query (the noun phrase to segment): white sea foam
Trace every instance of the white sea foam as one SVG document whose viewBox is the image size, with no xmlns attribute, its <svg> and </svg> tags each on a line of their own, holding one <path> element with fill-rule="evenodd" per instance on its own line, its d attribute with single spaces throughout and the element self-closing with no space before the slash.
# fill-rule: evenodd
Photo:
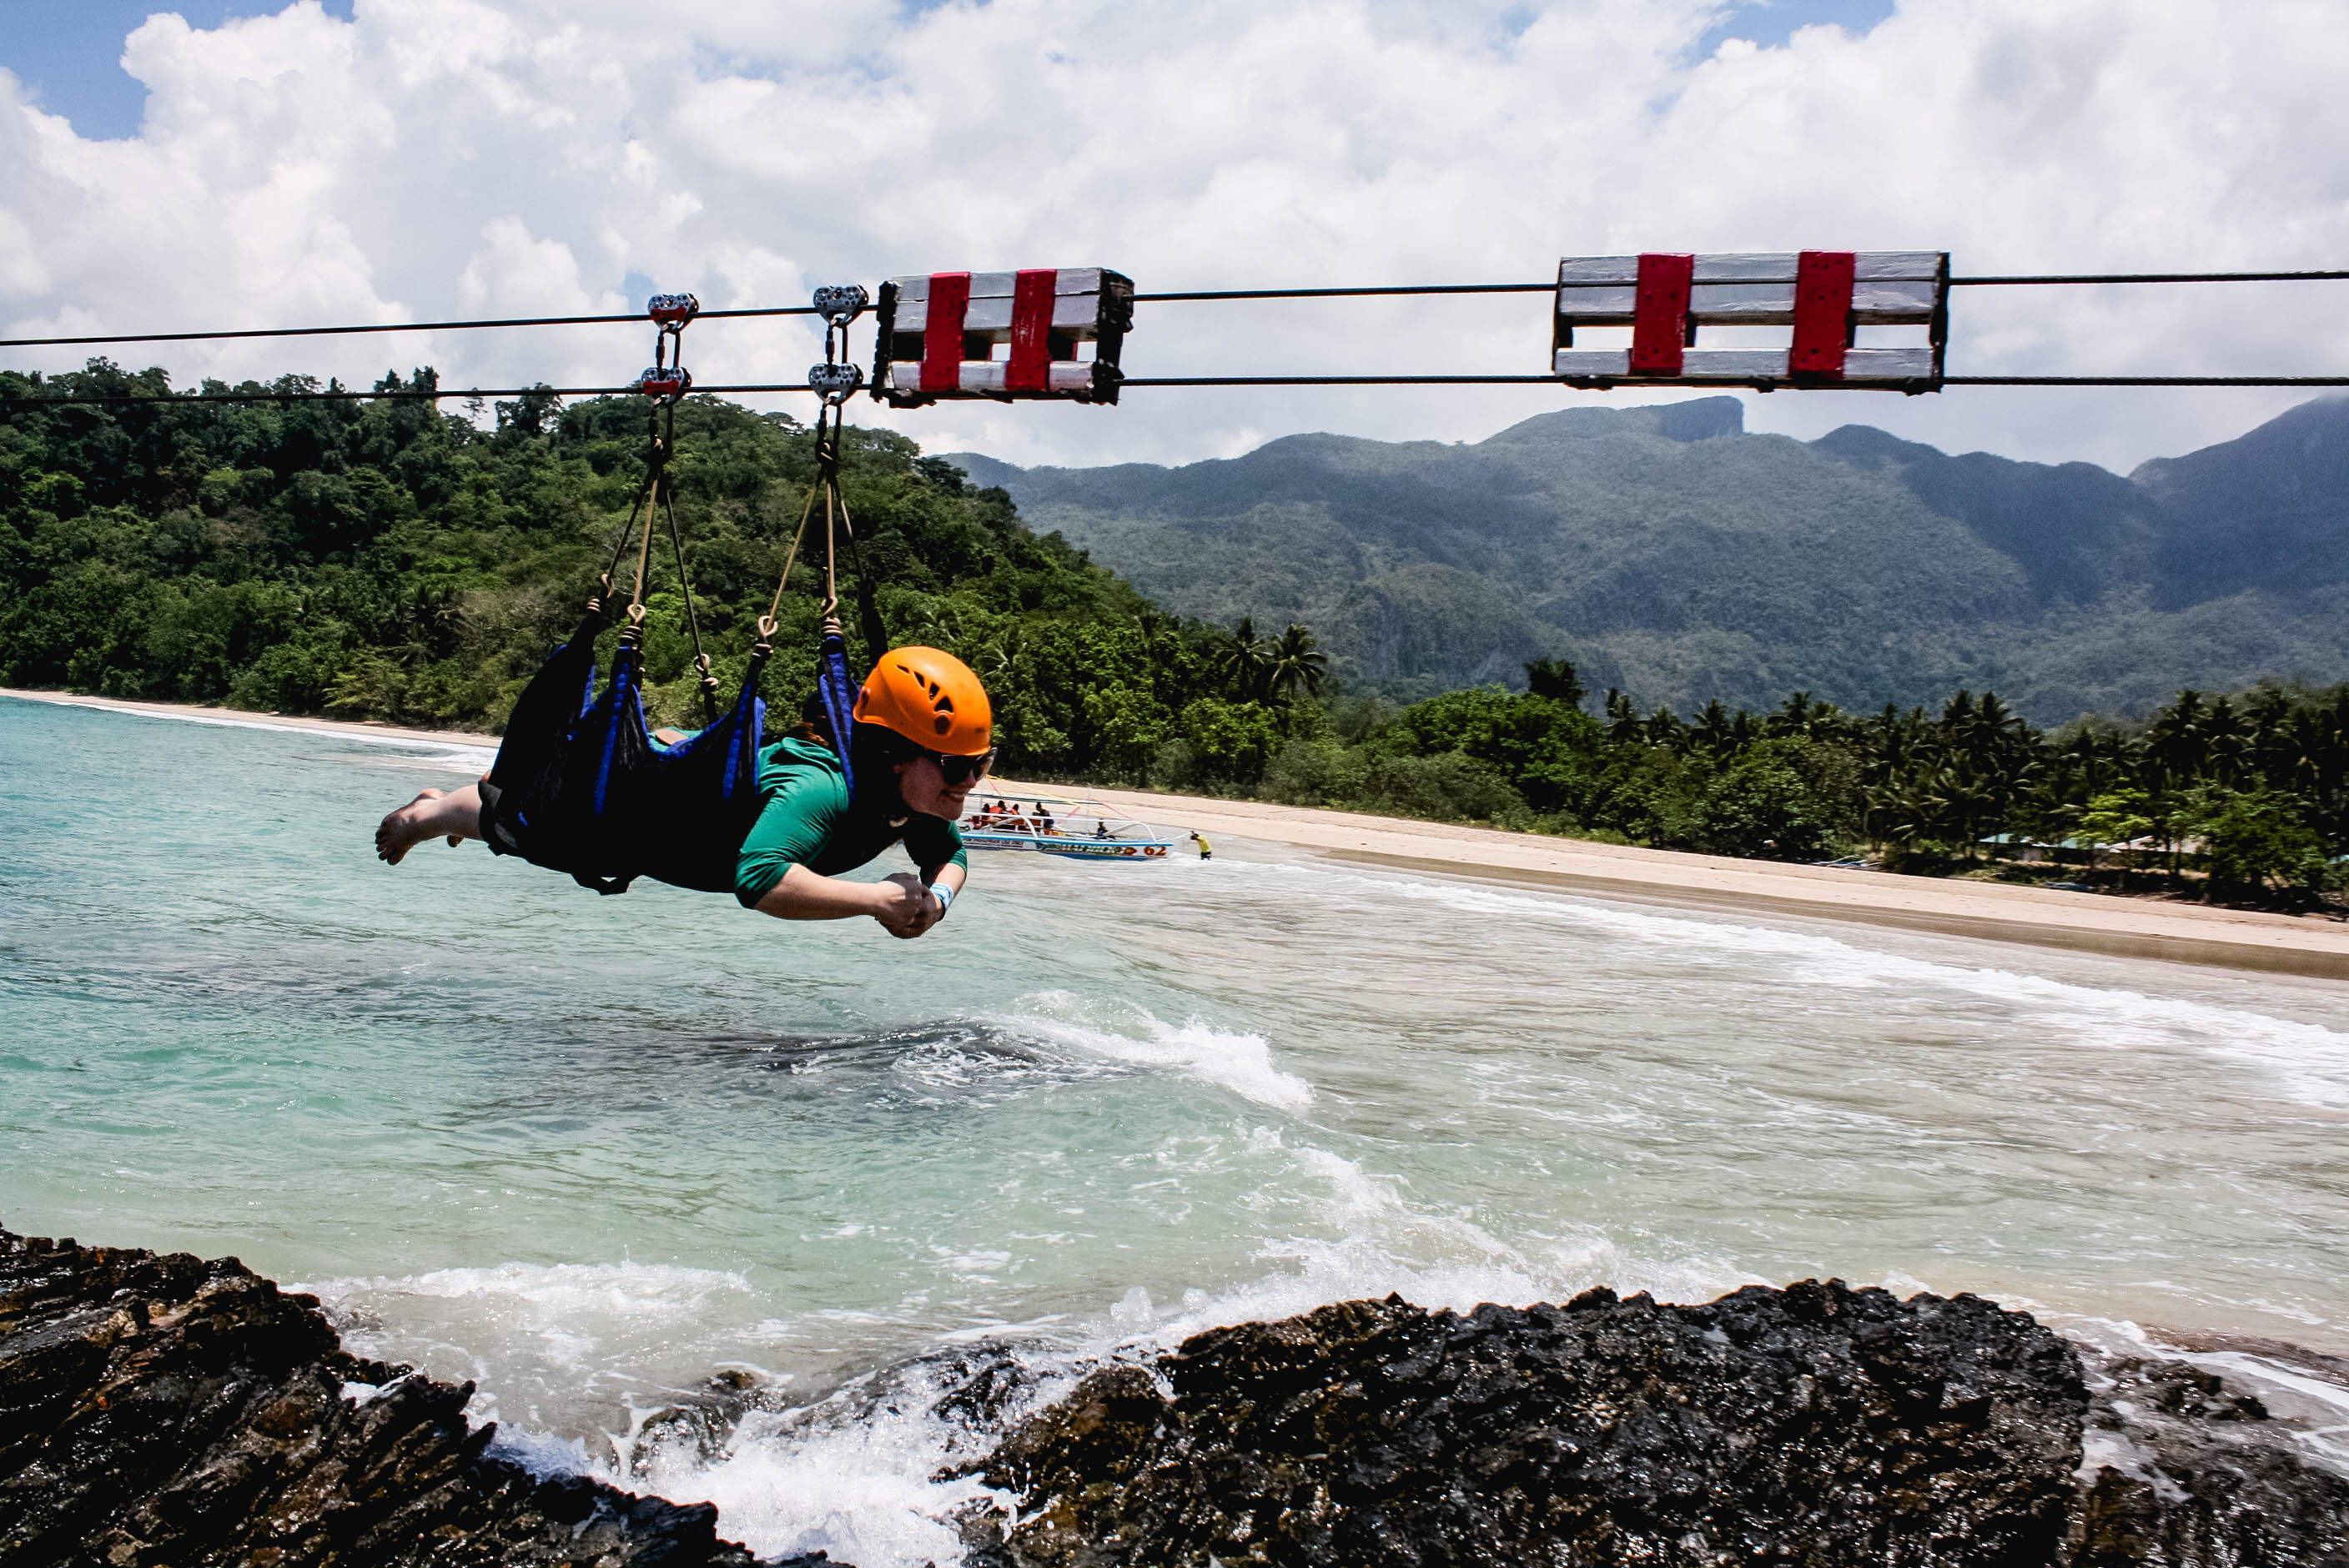
<svg viewBox="0 0 2349 1568">
<path fill-rule="evenodd" d="M 503 1323 L 537 1327 L 574 1325 L 587 1319 L 662 1321 L 696 1311 L 718 1293 L 748 1291 L 743 1276 L 729 1271 L 623 1262 L 615 1264 L 504 1264 L 490 1267 L 454 1267 L 406 1277 L 335 1281 L 305 1288 L 339 1298 L 388 1295 L 450 1300 L 467 1299 Z"/>
<path fill-rule="evenodd" d="M 942 1468 L 984 1446 L 978 1435 L 937 1408 L 947 1389 L 930 1369 L 916 1366 L 869 1404 L 859 1388 L 812 1409 L 750 1412 L 714 1462 L 660 1447 L 637 1455 L 626 1444 L 619 1461 L 601 1470 L 615 1484 L 682 1501 L 709 1501 L 719 1508 L 720 1532 L 764 1556 L 820 1551 L 867 1568 L 916 1568 L 960 1563 L 964 1550 L 950 1516 L 988 1491 L 977 1479 L 932 1480 Z"/>
<path fill-rule="evenodd" d="M 2190 999 L 2155 996 L 2125 988 L 2085 985 L 2002 967 L 1960 965 L 1871 949 L 1827 934 L 1660 913 L 1556 895 L 1526 893 L 1400 874 L 1377 877 L 1285 863 L 1264 868 L 1274 874 L 1330 880 L 1479 914 L 1544 919 L 1649 945 L 1671 947 L 1675 961 L 1702 966 L 1733 960 L 1757 961 L 1790 987 L 1899 988 L 1965 994 L 2003 1006 L 2011 1019 L 2104 1048 L 2189 1048 L 2261 1068 L 2286 1097 L 2326 1109 L 2349 1109 L 2349 1032 Z"/>
<path fill-rule="evenodd" d="M 527 1372 L 530 1386 L 555 1387 L 580 1381 L 658 1351 L 678 1326 L 709 1315 L 717 1297 L 746 1295 L 750 1287 L 741 1275 L 723 1271 L 626 1262 L 616 1264 L 522 1264 L 443 1269 L 410 1276 L 329 1280 L 295 1287 L 318 1295 L 341 1321 L 347 1343 L 363 1354 L 429 1361 L 441 1376 L 461 1371 L 484 1387 L 475 1416 L 496 1419 L 494 1400 L 502 1381 Z M 396 1338 L 378 1326 L 398 1325 Z"/>
<path fill-rule="evenodd" d="M 681 1501 L 709 1501 L 720 1508 L 720 1531 L 763 1553 L 819 1551 L 875 1568 L 912 1568 L 962 1561 L 953 1514 L 988 1494 L 976 1479 L 933 1480 L 944 1468 L 991 1448 L 1005 1423 L 1057 1398 L 1090 1370 L 1112 1359 L 1148 1361 L 1195 1334 L 1228 1324 L 1288 1317 L 1338 1301 L 1397 1295 L 1427 1310 L 1566 1300 L 1594 1284 L 1648 1290 L 1665 1300 L 1706 1300 L 1754 1276 L 1703 1259 L 1661 1263 L 1628 1256 L 1595 1230 L 1527 1255 L 1460 1215 L 1413 1202 L 1394 1180 L 1365 1171 L 1358 1162 L 1263 1129 L 1257 1141 L 1289 1156 L 1301 1191 L 1337 1236 L 1269 1242 L 1262 1247 L 1263 1275 L 1215 1293 L 1195 1288 L 1162 1306 L 1143 1285 L 1129 1286 L 1080 1322 L 1042 1321 L 988 1336 L 1006 1342 L 1032 1381 L 1020 1398 L 981 1431 L 940 1410 L 949 1385 L 932 1367 L 918 1364 L 891 1377 L 880 1392 L 869 1382 L 813 1408 L 750 1415 L 714 1462 L 667 1447 L 636 1451 L 625 1440 L 606 1479 Z"/>
<path fill-rule="evenodd" d="M 1261 1035 L 1217 1028 L 1195 1018 L 1171 1026 L 1137 1006 L 1088 1001 L 1065 991 L 1050 990 L 1019 998 L 1017 1012 L 997 1021 L 1014 1033 L 1061 1047 L 1118 1062 L 1184 1072 L 1278 1110 L 1297 1113 L 1311 1104 L 1315 1094 L 1309 1081 L 1274 1067 L 1270 1046 Z"/>
</svg>

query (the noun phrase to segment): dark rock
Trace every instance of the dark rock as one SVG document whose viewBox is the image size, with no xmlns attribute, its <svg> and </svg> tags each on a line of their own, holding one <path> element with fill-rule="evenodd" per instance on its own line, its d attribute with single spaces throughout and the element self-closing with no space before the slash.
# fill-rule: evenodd
<svg viewBox="0 0 2349 1568">
<path fill-rule="evenodd" d="M 2279 1418 L 2258 1395 L 2180 1360 L 2106 1356 L 2085 1353 L 2094 1400 L 2086 1426 L 2087 1472 L 2071 1533 L 2071 1568 L 2112 1568 L 2151 1563 L 2185 1568 L 2235 1568 L 2239 1564 L 2349 1568 L 2349 1480 L 2305 1463 L 2296 1438 L 2314 1423 Z M 2260 1342 L 2252 1352 L 2291 1372 L 2337 1384 L 2349 1367 L 2287 1346 Z"/>
<path fill-rule="evenodd" d="M 988 1483 L 1019 1494 L 1019 1512 L 966 1519 L 973 1563 L 1041 1568 L 1147 1563 L 1681 1565 L 1748 1563 L 1949 1565 L 2333 1564 L 2349 1525 L 2349 1482 L 2303 1465 L 2257 1399 L 2174 1362 L 2098 1371 L 2094 1400 L 2074 1347 L 2025 1315 L 1971 1296 L 1896 1298 L 1832 1282 L 1744 1290 L 1704 1306 L 1668 1306 L 1595 1290 L 1563 1306 L 1426 1313 L 1392 1297 L 1196 1336 L 1158 1366 L 1106 1368 L 1009 1436 L 984 1471 Z M 2137 1456 L 2141 1465 L 2081 1470 L 2083 1429 L 2129 1426 L 2128 1448 L 2106 1433 L 2096 1451 Z"/>
<path fill-rule="evenodd" d="M 52 1563 L 135 1565 L 474 1564 L 750 1565 L 757 1561 L 740 1546 L 717 1539 L 717 1510 L 630 1495 L 585 1477 L 543 1479 L 485 1452 L 495 1427 L 471 1427 L 461 1413 L 473 1390 L 345 1354 L 314 1297 L 283 1293 L 234 1260 L 79 1246 L 0 1232 L 0 1568 Z"/>
</svg>

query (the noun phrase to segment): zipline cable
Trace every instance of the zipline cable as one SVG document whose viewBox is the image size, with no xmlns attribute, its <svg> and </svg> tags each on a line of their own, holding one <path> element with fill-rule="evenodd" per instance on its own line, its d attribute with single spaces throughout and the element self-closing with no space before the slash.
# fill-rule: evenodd
<svg viewBox="0 0 2349 1568">
<path fill-rule="evenodd" d="M 397 323 L 300 327 L 0 339 L 0 346 L 80 346 L 127 343 L 240 339 L 617 324 L 641 325 L 646 318 L 641 311 L 635 314 L 458 320 L 426 323 Z M 745 318 L 816 315 L 812 305 L 702 311 L 700 318 Z"/>
<path fill-rule="evenodd" d="M 640 394 L 638 386 L 604 387 L 358 391 L 83 395 L 0 397 L 0 407 L 23 407 L 237 404 L 484 399 L 533 396 L 561 397 L 628 397 Z M 1121 381 L 1121 388 L 1225 388 L 1310 387 L 1566 386 L 1561 377 L 1540 374 L 1401 374 L 1130 377 Z M 2349 376 L 1949 376 L 1940 378 L 1942 386 L 2103 387 L 2349 387 Z M 695 393 L 732 396 L 803 393 L 820 390 L 807 383 L 696 386 Z M 1781 384 L 1784 390 L 1882 390 L 1872 386 L 1805 382 Z M 1661 383 L 1663 389 L 1703 390 L 1702 384 Z M 1740 390 L 1744 384 L 1724 381 L 1718 390 Z M 1634 390 L 1638 385 L 1628 381 L 1614 389 Z"/>
<path fill-rule="evenodd" d="M 642 323 L 642 313 L 623 315 L 571 315 L 207 331 L 0 338 L 0 347 L 75 346 L 149 342 L 177 342 Z M 1134 303 L 1177 303 L 1293 299 L 1496 294 L 1552 292 L 1557 285 L 1554 280 L 1536 283 L 1355 286 L 1193 291 L 1136 294 Z M 1948 286 L 1996 286 L 2333 281 L 2349 280 L 2349 270 L 2171 273 L 1952 276 Z M 705 310 L 699 319 L 776 317 L 821 314 L 811 306 Z"/>
</svg>

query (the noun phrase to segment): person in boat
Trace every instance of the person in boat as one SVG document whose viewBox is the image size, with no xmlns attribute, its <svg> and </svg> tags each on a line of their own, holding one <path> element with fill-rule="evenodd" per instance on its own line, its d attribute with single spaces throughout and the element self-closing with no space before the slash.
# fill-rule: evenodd
<svg viewBox="0 0 2349 1568">
<path fill-rule="evenodd" d="M 937 923 L 966 883 L 968 864 L 956 820 L 993 759 L 990 706 L 982 684 L 963 662 L 936 649 L 899 649 L 879 661 L 854 704 L 850 751 L 858 787 L 852 799 L 838 756 L 826 738 L 810 724 L 760 752 L 761 810 L 736 858 L 735 895 L 743 906 L 785 920 L 827 920 L 870 916 L 900 939 L 917 937 Z M 378 854 L 396 866 L 414 846 L 437 836 L 454 843 L 482 836 L 480 785 L 444 793 L 429 789 L 385 818 L 376 832 Z M 902 841 L 918 871 L 874 882 L 850 882 L 843 877 Z"/>
</svg>

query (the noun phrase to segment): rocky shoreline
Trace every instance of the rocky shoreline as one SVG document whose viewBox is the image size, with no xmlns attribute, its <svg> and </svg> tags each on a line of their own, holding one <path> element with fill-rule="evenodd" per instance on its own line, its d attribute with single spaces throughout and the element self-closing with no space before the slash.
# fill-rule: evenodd
<svg viewBox="0 0 2349 1568">
<path fill-rule="evenodd" d="M 602 1568 L 746 1568 L 759 1560 L 717 1535 L 717 1509 L 632 1496 L 583 1477 L 543 1479 L 488 1453 L 495 1424 L 471 1428 L 461 1412 L 473 1391 L 346 1354 L 314 1297 L 285 1293 L 238 1263 L 0 1233 L 0 1564 L 103 1563 L 111 1568 L 193 1568 L 200 1564 L 370 1564 L 459 1565 L 594 1563 Z"/>
<path fill-rule="evenodd" d="M 1702 1306 L 1590 1292 L 1563 1305 L 1428 1313 L 1392 1297 L 1200 1334 L 1158 1360 L 1109 1363 L 1030 1416 L 1013 1356 L 966 1357 L 957 1398 L 1002 1438 L 963 1470 L 995 1490 L 959 1521 L 972 1568 L 1092 1568 L 1170 1564 L 1816 1564 L 2349 1568 L 2349 1480 L 2307 1458 L 2322 1414 L 2272 1409 L 2247 1387 L 2182 1361 L 2085 1351 L 2030 1318 L 1972 1296 L 1898 1298 L 1831 1282 L 1743 1290 Z M 0 1564 L 420 1564 L 752 1565 L 761 1560 L 720 1536 L 716 1509 L 633 1495 L 582 1476 L 543 1478 L 503 1459 L 461 1412 L 473 1390 L 346 1354 L 314 1298 L 285 1293 L 238 1264 L 0 1233 Z M 720 1383 L 707 1400 L 653 1418 L 647 1434 L 719 1450 L 764 1391 Z M 2349 1367 L 2268 1346 L 2331 1387 Z"/>
</svg>

